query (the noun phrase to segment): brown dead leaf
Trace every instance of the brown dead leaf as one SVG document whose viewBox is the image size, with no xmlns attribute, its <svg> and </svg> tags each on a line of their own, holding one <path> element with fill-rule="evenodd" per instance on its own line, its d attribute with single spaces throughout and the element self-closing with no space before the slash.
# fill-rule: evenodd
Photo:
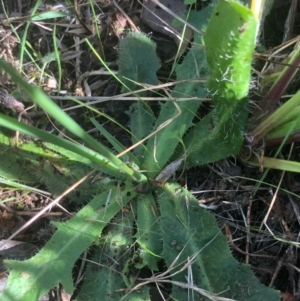
<svg viewBox="0 0 300 301">
<path fill-rule="evenodd" d="M 282 301 L 293 301 L 295 300 L 293 295 L 287 292 L 282 293 L 282 297 L 281 295 Z"/>
<path fill-rule="evenodd" d="M 0 88 L 0 105 L 6 108 L 12 109 L 18 112 L 20 112 L 24 111 L 25 108 L 23 104 L 19 101 L 9 94 L 7 90 L 3 88 Z"/>
</svg>

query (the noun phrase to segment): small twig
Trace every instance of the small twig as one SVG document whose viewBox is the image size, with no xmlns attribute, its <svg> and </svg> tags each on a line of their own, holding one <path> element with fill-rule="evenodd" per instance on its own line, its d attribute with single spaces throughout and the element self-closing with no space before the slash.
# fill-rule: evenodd
<svg viewBox="0 0 300 301">
<path fill-rule="evenodd" d="M 292 196 L 288 193 L 288 197 L 291 203 L 295 214 L 298 222 L 300 226 L 300 211 L 298 206 L 294 200 L 293 200 Z"/>
<path fill-rule="evenodd" d="M 209 164 L 206 166 L 209 168 L 223 179 L 227 181 L 233 185 L 237 187 L 238 185 L 238 188 L 242 188 L 244 190 L 249 191 L 248 187 L 243 185 L 241 185 L 237 182 L 233 180 L 230 176 L 228 176 L 222 172 L 220 172 L 212 166 Z"/>
<path fill-rule="evenodd" d="M 280 259 L 277 264 L 276 268 L 271 280 L 270 284 L 267 286 L 272 287 L 273 287 L 274 282 L 277 277 L 281 267 L 283 264 L 283 262 L 287 260 L 290 253 L 293 247 L 294 246 L 290 245 L 284 254 Z"/>
<path fill-rule="evenodd" d="M 249 253 L 242 250 L 234 244 L 231 232 L 229 227 L 226 223 L 224 224 L 226 235 L 232 248 L 241 253 L 245 255 L 256 257 L 269 258 L 275 259 L 276 257 L 271 255 L 255 254 Z"/>
<path fill-rule="evenodd" d="M 167 7 L 160 2 L 161 1 L 155 0 L 148 0 L 153 2 L 157 5 L 171 15 L 175 18 L 182 22 L 184 24 L 188 27 L 190 28 L 199 34 L 203 36 L 204 34 L 204 32 L 200 30 L 183 19 L 176 14 Z M 140 1 L 139 2 L 140 4 L 145 7 Z"/>
<path fill-rule="evenodd" d="M 246 259 L 245 261 L 248 265 L 249 261 L 249 254 L 250 236 L 250 230 L 251 216 L 251 212 L 253 200 L 253 196 L 251 195 L 249 199 L 249 203 L 247 209 L 247 216 L 246 235 Z"/>
<path fill-rule="evenodd" d="M 283 171 L 281 175 L 280 180 L 277 187 L 275 192 L 268 210 L 260 227 L 260 231 L 261 229 L 263 224 L 265 225 L 272 235 L 274 234 L 272 232 L 267 225 L 267 221 L 270 213 L 272 209 L 277 198 L 278 193 L 282 183 L 285 173 L 285 171 Z M 292 144 L 290 148 L 290 150 L 288 156 L 288 161 L 290 157 L 292 152 L 293 146 L 295 144 Z"/>
<path fill-rule="evenodd" d="M 30 117 L 28 116 L 27 111 L 35 107 L 35 104 L 34 104 L 29 107 L 20 112 L 18 116 L 18 121 L 20 122 L 22 118 L 23 115 L 30 120 Z M 18 146 L 19 131 L 16 131 L 15 138 L 16 143 Z"/>
<path fill-rule="evenodd" d="M 128 98 L 124 99 L 124 97 L 130 96 L 141 92 L 157 90 L 160 89 L 173 86 L 187 82 L 196 82 L 201 83 L 207 81 L 203 79 L 193 79 L 191 80 L 184 80 L 168 83 L 152 86 L 154 85 L 149 85 L 138 90 L 134 91 L 127 92 L 122 94 L 116 95 L 109 97 L 90 97 L 56 96 L 48 96 L 54 100 L 69 100 L 76 99 L 84 101 L 90 101 L 86 105 L 92 105 L 107 101 L 116 99 L 121 100 L 119 99 L 126 100 L 139 100 L 143 99 L 145 101 L 174 101 L 175 99 L 178 101 L 186 101 L 191 100 L 200 101 L 211 101 L 211 98 L 201 98 L 193 97 L 179 98 L 175 98 L 171 97 L 171 99 L 166 97 L 162 98 L 154 97 L 150 98 L 144 97 L 136 97 Z M 85 105 L 76 105 L 62 110 L 66 111 L 73 110 L 79 108 L 81 108 Z"/>
<path fill-rule="evenodd" d="M 132 21 L 122 8 L 117 4 L 115 0 L 112 0 L 112 2 L 117 8 L 124 16 L 129 24 L 130 24 L 131 28 L 135 30 L 136 32 L 140 32 L 140 31 Z"/>
<path fill-rule="evenodd" d="M 37 220 L 39 218 L 42 216 L 49 210 L 54 206 L 58 204 L 63 197 L 67 195 L 82 183 L 88 178 L 97 170 L 103 166 L 99 166 L 99 167 L 94 169 L 85 176 L 83 177 L 70 187 L 66 190 L 58 197 L 49 204 L 38 213 L 31 219 L 27 222 L 20 228 L 10 236 L 7 240 L 11 240 Z M 4 242 L 0 243 L 0 247 L 1 247 L 6 244 Z"/>
</svg>

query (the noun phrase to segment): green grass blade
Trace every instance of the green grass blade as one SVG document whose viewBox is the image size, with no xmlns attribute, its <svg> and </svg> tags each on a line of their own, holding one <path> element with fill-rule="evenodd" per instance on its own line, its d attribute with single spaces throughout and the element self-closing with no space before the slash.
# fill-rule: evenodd
<svg viewBox="0 0 300 301">
<path fill-rule="evenodd" d="M 20 59 L 20 70 L 22 70 L 23 63 L 24 57 L 24 53 L 26 50 L 26 45 L 28 34 L 29 27 L 32 25 L 30 19 L 34 17 L 38 9 L 42 2 L 42 0 L 37 0 L 31 12 L 29 19 L 26 23 L 23 36 L 22 35 L 21 44 Z M 8 73 L 10 72 L 8 71 L 7 71 Z"/>
<path fill-rule="evenodd" d="M 100 124 L 97 122 L 95 118 L 91 118 L 90 120 L 97 129 L 108 141 L 118 153 L 120 153 L 124 151 L 126 149 L 124 145 L 123 145 L 113 136 Z M 136 157 L 130 152 L 128 152 L 122 157 L 124 161 L 132 161 L 138 164 L 138 161 Z"/>
<path fill-rule="evenodd" d="M 148 195 L 139 194 L 137 202 L 137 218 L 136 222 L 137 226 L 137 232 L 135 235 L 137 241 L 140 246 L 141 250 L 139 255 L 140 259 L 135 265 L 136 267 L 140 269 L 145 266 L 148 266 L 152 270 L 158 271 L 158 267 L 157 265 L 158 261 L 162 259 L 160 255 L 162 251 L 162 235 L 161 230 L 158 219 L 158 209 L 152 194 L 146 194 Z"/>
<path fill-rule="evenodd" d="M 105 166 L 113 171 L 118 171 L 118 169 L 113 163 L 109 162 L 106 158 L 95 152 L 79 144 L 74 143 L 57 136 L 53 135 L 38 129 L 28 125 L 21 123 L 10 117 L 0 114 L 0 125 L 11 129 L 15 131 L 19 131 L 24 134 L 29 136 L 38 138 L 42 140 L 42 141 L 46 141 L 57 145 L 91 160 L 91 161 L 99 164 Z"/>
<path fill-rule="evenodd" d="M 276 131 L 276 128 L 279 128 L 283 125 L 289 121 L 294 121 L 296 116 L 295 117 L 294 110 L 295 108 L 299 107 L 300 103 L 300 92 L 299 90 L 296 94 L 281 106 L 256 127 L 255 131 L 255 135 L 260 137 L 261 133 L 267 133 L 272 130 Z"/>
<path fill-rule="evenodd" d="M 135 171 L 126 165 L 109 150 L 87 133 L 68 115 L 63 111 L 50 99 L 39 89 L 30 85 L 25 81 L 22 78 L 12 67 L 3 61 L 0 61 L 0 66 L 8 73 L 9 73 L 14 80 L 21 85 L 24 90 L 31 98 L 35 102 L 40 106 L 55 119 L 63 125 L 67 129 L 72 133 L 98 152 L 113 164 L 121 170 L 131 177 L 136 181 L 141 182 L 146 181 L 146 177 L 143 175 Z"/>
<path fill-rule="evenodd" d="M 68 13 L 61 11 L 47 11 L 45 12 L 44 12 L 37 14 L 32 17 L 31 16 L 31 21 L 39 21 L 51 19 L 56 18 L 61 18 L 69 16 Z"/>
<path fill-rule="evenodd" d="M 60 53 L 58 48 L 56 35 L 57 27 L 55 24 L 53 31 L 53 35 L 52 36 L 53 40 L 53 44 L 54 48 L 55 56 L 57 64 L 59 77 L 58 80 L 58 93 L 59 93 L 61 89 L 62 77 L 62 70 L 61 66 Z"/>
<path fill-rule="evenodd" d="M 300 173 L 300 162 L 292 161 L 268 157 L 264 157 L 263 160 L 263 167 L 269 169 L 273 169 L 285 171 Z M 254 166 L 261 167 L 262 163 L 258 159 L 258 158 L 254 156 L 254 157 L 247 161 L 247 163 L 252 165 Z"/>
</svg>

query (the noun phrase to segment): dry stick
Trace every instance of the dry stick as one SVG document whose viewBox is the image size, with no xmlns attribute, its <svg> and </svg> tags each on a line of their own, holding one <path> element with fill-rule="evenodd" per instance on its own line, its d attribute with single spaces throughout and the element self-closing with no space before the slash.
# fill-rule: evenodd
<svg viewBox="0 0 300 301">
<path fill-rule="evenodd" d="M 278 185 L 276 189 L 275 193 L 273 197 L 268 211 L 262 223 L 260 227 L 261 230 L 262 226 L 263 223 L 269 231 L 273 237 L 275 237 L 273 233 L 266 223 L 269 216 L 270 212 L 272 209 L 277 198 L 277 195 L 279 190 L 282 183 L 283 178 L 285 174 L 285 171 L 283 171 Z M 279 261 L 270 283 L 269 286 L 270 287 L 273 285 L 274 281 L 276 278 L 282 265 L 283 260 L 286 255 L 285 253 L 284 255 Z M 290 158 L 294 144 L 292 144 L 288 155 L 288 159 Z M 291 246 L 289 248 L 293 246 L 291 244 Z"/>
<path fill-rule="evenodd" d="M 37 214 L 36 216 L 31 219 L 13 234 L 8 238 L 8 241 L 12 239 L 22 231 L 30 225 L 46 212 L 50 208 L 55 205 L 65 196 L 82 183 L 91 175 L 97 170 L 101 167 L 103 167 L 103 165 L 99 167 L 94 169 L 70 187 L 57 198 L 54 200 Z M 165 127 L 176 118 L 180 116 L 181 114 L 181 110 L 176 101 L 173 101 L 174 104 L 178 111 L 178 114 L 164 122 L 152 133 L 140 141 L 125 150 L 117 155 L 118 158 L 122 156 L 128 152 L 132 149 L 139 145 L 149 138 L 154 135 Z M 2 243 L 0 246 L 1 246 L 6 243 Z"/>
<path fill-rule="evenodd" d="M 197 292 L 201 295 L 205 296 L 211 300 L 216 301 L 237 301 L 236 299 L 232 299 L 224 297 L 219 297 L 218 295 L 197 287 L 195 285 L 191 285 L 187 283 L 177 282 L 179 281 L 164 280 L 160 280 L 160 282 L 165 283 L 169 283 L 186 289 L 190 289 Z M 230 289 L 229 288 L 225 291 L 223 291 L 218 294 L 220 294 L 225 292 Z"/>
<path fill-rule="evenodd" d="M 235 300 L 219 297 L 215 294 L 211 294 L 212 293 L 200 289 L 195 286 L 188 284 L 167 280 L 165 279 L 172 278 L 176 275 L 187 269 L 194 263 L 195 259 L 199 254 L 210 242 L 208 242 L 205 246 L 193 255 L 191 259 L 189 258 L 188 258 L 186 263 L 177 271 L 173 273 L 170 272 L 175 268 L 180 266 L 183 262 L 178 264 L 175 266 L 185 248 L 185 246 L 173 261 L 166 271 L 162 273 L 157 276 L 154 276 L 150 278 L 142 279 L 138 279 L 146 282 L 144 282 L 140 283 L 130 289 L 130 291 L 123 296 L 120 301 L 121 301 L 125 298 L 132 292 L 149 283 L 165 282 L 172 283 L 181 287 L 194 290 L 206 296 L 208 295 L 206 293 L 210 294 L 209 298 L 212 300 L 225 300 L 235 301 Z M 212 240 L 216 238 L 219 234 L 220 233 L 218 233 Z M 211 297 L 215 298 L 213 299 Z"/>
<path fill-rule="evenodd" d="M 117 4 L 115 0 L 112 0 L 112 2 L 117 8 L 124 16 L 132 28 L 133 29 L 137 32 L 141 32 L 140 31 L 132 21 L 122 8 Z"/>
<path fill-rule="evenodd" d="M 29 226 L 40 217 L 49 210 L 55 205 L 57 205 L 62 198 L 68 194 L 78 186 L 82 183 L 91 175 L 97 170 L 101 167 L 99 167 L 94 169 L 85 176 L 79 180 L 74 184 L 66 190 L 58 197 L 49 204 L 38 213 L 32 218 L 27 222 L 19 229 L 9 237 L 6 241 L 11 240 L 15 237 L 21 232 Z M 1 244 L 0 242 L 0 247 L 1 247 L 6 244 L 3 241 Z"/>
<path fill-rule="evenodd" d="M 17 215 L 22 216 L 34 216 L 40 211 L 17 211 L 17 212 L 13 210 L 11 211 L 9 211 Z M 47 212 L 49 213 L 45 213 L 42 217 L 52 216 L 59 217 L 57 216 L 61 216 L 66 213 L 62 212 Z M 71 213 L 67 212 L 68 214 L 72 215 Z"/>
<path fill-rule="evenodd" d="M 75 99 L 80 101 L 93 100 L 92 102 L 89 102 L 83 105 L 79 105 L 71 107 L 64 109 L 61 110 L 65 111 L 69 111 L 75 109 L 82 108 L 82 107 L 109 101 L 113 100 L 117 98 L 117 100 L 126 101 L 143 101 L 148 102 L 171 101 L 175 99 L 173 97 L 170 99 L 166 97 L 133 97 L 135 96 L 129 97 L 119 97 L 113 96 L 111 97 L 101 96 L 53 96 L 47 96 L 50 98 L 54 100 L 70 100 Z M 213 100 L 211 98 L 191 97 L 181 97 L 176 99 L 177 102 L 194 101 L 209 101 Z"/>
<path fill-rule="evenodd" d="M 35 107 L 35 104 L 33 104 L 33 105 L 25 109 L 21 112 L 20 113 L 18 116 L 18 121 L 20 122 L 22 118 L 22 117 L 25 113 L 25 116 L 27 116 L 27 111 Z M 16 131 L 15 138 L 16 143 L 18 146 L 19 132 L 20 131 Z"/>
<path fill-rule="evenodd" d="M 224 198 L 228 196 L 225 193 L 224 195 L 220 195 L 208 198 L 203 199 L 199 199 L 198 202 L 200 206 L 206 203 L 207 203 L 219 200 Z M 217 190 L 213 190 L 210 192 L 214 192 Z M 223 190 L 228 192 L 230 190 Z M 205 192 L 209 192 L 209 190 L 207 191 L 203 191 Z M 217 191 L 220 192 L 220 190 Z M 195 192 L 191 193 L 194 194 L 194 193 Z"/>
<path fill-rule="evenodd" d="M 203 289 L 199 288 L 194 285 L 189 285 L 191 284 L 176 281 L 168 280 L 162 280 L 160 279 L 156 280 L 149 278 L 150 279 L 145 279 L 146 281 L 137 285 L 134 289 L 136 290 L 143 286 L 154 282 L 154 283 L 158 282 L 165 283 L 169 283 L 173 285 L 187 289 L 190 289 L 197 292 L 201 295 L 205 296 L 211 300 L 216 301 L 237 301 L 237 300 L 224 297 L 220 297 L 216 294 L 210 292 Z M 129 295 L 127 293 L 120 301 L 124 299 L 124 298 Z M 220 294 L 224 292 L 226 292 L 225 291 L 218 293 Z"/>
<path fill-rule="evenodd" d="M 296 13 L 298 4 L 298 0 L 292 0 L 292 1 L 287 18 L 285 23 L 284 30 L 285 28 L 284 33 L 283 42 L 289 40 L 291 37 L 293 33 L 294 26 Z"/>
<path fill-rule="evenodd" d="M 286 222 L 282 216 L 281 212 L 278 212 L 278 208 L 276 211 L 277 216 L 278 215 L 280 215 L 280 220 L 278 221 L 280 221 L 282 226 L 283 226 L 284 231 L 287 233 L 286 236 L 291 239 L 292 237 L 292 235 L 287 223 Z M 268 206 L 269 206 L 269 204 L 264 198 L 259 196 L 259 199 Z"/>
<path fill-rule="evenodd" d="M 290 194 L 288 194 L 289 199 L 291 203 L 295 214 L 298 222 L 300 226 L 300 212 L 299 207 Z M 294 263 L 289 262 L 288 262 L 287 266 L 289 273 L 293 273 L 296 270 L 299 274 L 300 270 L 295 265 L 295 256 L 293 262 Z M 300 232 L 298 232 L 297 238 L 297 242 L 299 242 L 300 234 Z M 300 280 L 298 280 L 298 293 L 299 291 L 299 282 Z M 295 284 L 293 282 L 294 287 L 295 287 Z M 295 292 L 295 288 L 294 288 L 293 289 Z M 294 269 L 291 271 L 289 270 Z M 297 255 L 296 256 L 297 258 Z"/>
<path fill-rule="evenodd" d="M 125 150 L 126 151 L 121 152 L 118 156 L 122 156 L 128 152 L 129 151 L 133 149 L 138 146 L 151 137 L 156 134 L 165 127 L 169 124 L 175 119 L 181 115 L 181 110 L 176 101 L 173 101 L 173 103 L 177 109 L 178 110 L 178 114 L 169 119 L 164 122 L 153 132 L 146 137 L 141 140 Z M 155 147 L 154 148 L 155 150 Z"/>
<path fill-rule="evenodd" d="M 274 238 L 274 235 L 270 228 L 268 227 L 267 222 L 269 215 L 272 209 L 277 198 L 278 193 L 282 183 L 284 175 L 285 175 L 285 171 L 283 171 L 281 175 L 280 180 L 275 192 L 268 210 L 260 227 L 260 231 L 261 229 L 263 224 L 264 224 Z M 295 144 L 292 144 L 290 150 L 289 154 L 288 155 L 288 161 L 290 157 L 293 149 L 293 145 Z"/>
<path fill-rule="evenodd" d="M 109 97 L 86 97 L 54 96 L 49 96 L 51 99 L 56 100 L 63 100 L 75 98 L 79 100 L 95 100 L 85 104 L 88 105 L 92 105 L 97 104 L 102 102 L 116 99 L 120 99 L 124 97 L 133 95 L 134 94 L 147 91 L 151 91 L 156 89 L 160 89 L 176 85 L 187 82 L 206 82 L 206 80 L 202 79 L 195 79 L 189 80 L 191 79 L 187 80 L 184 80 L 152 86 L 152 85 L 135 91 L 127 92 L 122 94 L 116 95 Z M 211 98 L 203 98 L 189 97 L 185 97 L 187 98 L 183 98 L 183 101 L 192 100 L 200 100 L 211 101 Z M 161 100 L 161 99 L 153 97 L 154 98 L 135 97 L 134 99 L 137 100 L 143 100 L 145 99 L 154 101 Z M 62 110 L 67 111 L 83 107 L 83 105 L 78 105 L 64 109 Z M 168 101 L 174 100 L 175 98 L 173 98 L 169 99 L 165 97 L 163 100 Z M 177 98 L 175 99 L 179 101 L 181 100 L 181 98 Z M 130 99 L 125 99 L 128 100 Z"/>
<path fill-rule="evenodd" d="M 75 60 L 76 60 L 75 73 L 75 77 L 77 80 L 80 76 L 81 55 L 80 53 L 79 57 L 78 55 Z M 80 45 L 79 43 L 80 39 L 79 37 L 75 35 L 74 40 L 75 46 L 75 50 L 79 52 L 81 49 L 80 50 Z M 78 7 L 78 3 L 76 0 L 74 3 L 74 10 L 78 15 L 79 17 L 78 11 L 80 11 L 80 7 Z M 81 19 L 77 17 L 76 18 L 76 24 L 80 23 L 83 26 L 81 23 L 82 23 Z M 69 26 L 66 30 L 68 31 L 70 29 Z M 92 32 L 90 31 L 86 31 L 90 33 Z M 86 27 L 88 27 L 87 25 Z"/>
<path fill-rule="evenodd" d="M 261 255 L 249 254 L 250 233 L 250 217 L 252 204 L 253 200 L 251 195 L 250 200 L 250 202 L 248 206 L 247 213 L 247 223 L 246 230 L 247 228 L 246 245 L 246 251 L 243 251 L 236 246 L 233 242 L 231 233 L 227 225 L 227 228 L 225 223 L 225 226 L 226 234 L 228 238 L 230 243 L 231 243 L 233 248 L 238 251 L 246 255 L 246 260 L 245 258 L 246 263 L 249 263 L 249 256 L 267 257 L 269 255 Z M 237 185 L 238 184 L 234 181 L 228 178 L 224 177 L 224 175 L 213 167 L 209 165 L 208 166 L 209 168 L 216 173 L 221 177 L 226 180 L 235 185 Z M 241 185 L 238 187 L 240 187 L 244 190 L 247 190 L 245 186 Z M 273 258 L 275 257 L 271 257 L 269 258 Z"/>
<path fill-rule="evenodd" d="M 245 261 L 247 265 L 249 262 L 249 252 L 250 238 L 250 234 L 251 212 L 253 200 L 253 196 L 251 195 L 249 200 L 249 204 L 247 208 L 247 216 L 246 223 L 247 221 L 246 230 L 246 257 Z"/>
<path fill-rule="evenodd" d="M 190 284 L 192 286 L 194 286 L 194 281 L 193 276 L 192 265 L 193 264 L 189 265 L 187 269 L 188 269 L 188 278 L 187 276 L 188 284 Z M 191 291 L 192 296 L 191 299 L 194 300 L 194 290 Z M 188 299 L 190 299 L 189 296 L 190 289 L 188 289 Z M 188 261 L 190 260 L 188 256 Z"/>
<path fill-rule="evenodd" d="M 286 251 L 283 256 L 282 256 L 278 262 L 274 273 L 273 274 L 272 278 L 268 286 L 269 287 L 273 287 L 274 282 L 277 277 L 281 267 L 282 266 L 284 261 L 286 260 L 287 256 L 287 251 Z M 288 250 L 291 247 L 293 246 L 289 246 Z"/>
<path fill-rule="evenodd" d="M 273 56 L 274 57 L 276 58 L 276 54 L 280 53 L 281 52 L 292 45 L 293 44 L 298 44 L 299 42 L 299 36 L 297 36 L 297 37 L 289 41 L 285 42 L 280 45 L 268 50 L 262 54 L 256 55 L 256 57 L 267 57 L 266 62 L 260 73 L 262 74 L 263 73 L 268 70 L 269 66 L 268 63 L 270 63 L 270 62 L 274 63 L 281 64 L 280 62 L 273 62 L 270 60 Z"/>
<path fill-rule="evenodd" d="M 153 2 L 172 16 L 180 21 L 188 27 L 190 28 L 199 34 L 203 36 L 204 34 L 204 32 L 195 27 L 189 23 L 185 20 L 180 17 L 172 11 L 167 7 L 161 3 L 157 0 L 147 0 Z M 139 2 L 142 6 L 146 8 L 140 1 Z"/>
<path fill-rule="evenodd" d="M 157 284 L 157 282 L 163 280 L 161 279 L 166 279 L 171 278 L 175 275 L 181 272 L 185 269 L 187 268 L 187 263 L 176 272 L 171 274 L 172 269 L 177 267 L 181 264 L 178 264 L 176 267 L 175 264 L 176 264 L 185 248 L 185 246 L 176 257 L 165 272 L 160 273 L 158 276 L 152 276 L 151 278 L 147 279 L 139 279 L 141 280 L 145 280 L 147 281 L 138 284 L 132 288 L 131 288 L 129 292 L 128 292 L 122 297 L 120 301 L 121 301 L 125 298 L 132 292 L 138 289 L 143 286 L 153 282 Z M 193 256 L 192 261 L 193 261 L 195 257 L 199 254 L 201 250 L 200 250 Z M 189 260 L 188 265 L 192 264 L 191 260 L 190 262 Z"/>
<path fill-rule="evenodd" d="M 249 253 L 242 250 L 237 246 L 234 244 L 231 232 L 229 227 L 226 223 L 224 224 L 226 235 L 232 248 L 241 253 L 247 256 L 259 257 L 266 258 L 270 258 L 275 259 L 276 257 L 271 255 L 255 254 Z"/>
<path fill-rule="evenodd" d="M 300 226 L 300 211 L 298 206 L 289 193 L 288 196 L 288 197 L 292 205 L 294 213 L 295 213 L 297 220 Z"/>
<path fill-rule="evenodd" d="M 53 206 L 57 204 L 60 200 L 75 188 L 85 181 L 87 178 L 102 166 L 99 167 L 94 169 L 70 187 L 57 198 L 43 209 L 34 217 L 31 219 L 7 239 L 10 240 L 13 238 L 30 225 L 41 216 L 49 209 Z M 178 111 L 178 114 L 164 122 L 152 133 L 140 141 L 125 150 L 117 155 L 118 158 L 122 156 L 128 152 L 132 149 L 136 147 L 152 136 L 154 135 L 165 127 L 173 121 L 173 120 L 181 115 L 181 110 L 176 101 L 173 101 L 174 104 Z M 3 245 L 1 244 L 0 244 L 1 247 Z"/>
<path fill-rule="evenodd" d="M 78 272 L 77 278 L 75 282 L 75 287 L 77 287 L 77 286 L 80 282 L 81 281 L 84 274 L 85 261 L 87 256 L 88 250 L 89 249 L 86 249 L 83 254 L 83 256 L 81 256 L 81 263 L 80 268 Z"/>
<path fill-rule="evenodd" d="M 163 293 L 162 293 L 158 283 L 156 281 L 155 283 L 156 287 L 163 301 L 166 301 L 165 297 L 164 297 Z"/>
<path fill-rule="evenodd" d="M 273 208 L 275 202 L 277 198 L 278 192 L 282 183 L 284 175 L 285 175 L 285 171 L 283 171 L 281 175 L 279 183 L 273 196 L 271 203 L 267 212 L 261 225 L 259 229 L 261 230 L 263 225 L 267 226 L 266 227 L 272 235 L 273 236 L 274 236 L 273 232 L 271 230 L 268 226 L 266 222 L 267 222 L 268 218 L 270 213 Z"/>
<path fill-rule="evenodd" d="M 11 30 L 4 36 L 3 37 L 0 41 L 0 43 L 6 39 L 6 38 L 12 34 L 12 32 L 17 32 L 18 29 L 25 24 L 25 22 L 21 22 L 20 24 L 13 28 L 13 30 Z M 7 18 L 6 21 L 10 23 L 11 20 L 18 20 L 26 18 L 27 17 L 18 17 L 20 18 L 16 17 L 18 18 Z M 3 21 L 2 22 L 3 24 Z"/>
</svg>

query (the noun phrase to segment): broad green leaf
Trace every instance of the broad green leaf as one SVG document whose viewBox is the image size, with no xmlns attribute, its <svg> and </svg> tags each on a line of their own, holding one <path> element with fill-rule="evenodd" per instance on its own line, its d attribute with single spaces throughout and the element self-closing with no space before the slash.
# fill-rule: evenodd
<svg viewBox="0 0 300 301">
<path fill-rule="evenodd" d="M 131 277 L 131 275 L 124 275 L 124 268 L 127 262 L 131 260 L 133 252 L 134 221 L 135 219 L 134 212 L 131 211 L 125 214 L 121 211 L 114 219 L 113 224 L 109 226 L 109 230 L 107 234 L 102 237 L 99 245 L 95 247 L 95 254 L 93 257 L 91 262 L 89 262 L 86 270 L 82 288 L 76 300 L 79 301 L 98 300 L 101 295 L 101 300 L 110 301 L 120 300 L 126 294 L 124 290 L 124 277 Z M 148 288 L 144 286 L 139 291 L 135 291 L 129 294 L 125 301 L 134 300 L 150 300 Z"/>
<path fill-rule="evenodd" d="M 254 49 L 256 34 L 257 20 L 249 9 L 235 1 L 229 0 L 221 0 L 211 17 L 204 39 L 207 53 L 207 60 L 211 74 L 208 83 L 209 88 L 216 106 L 225 100 L 230 101 L 237 101 L 247 96 L 249 88 L 251 73 L 251 66 Z"/>
<path fill-rule="evenodd" d="M 162 259 L 160 255 L 162 251 L 162 242 L 161 231 L 160 226 L 158 220 L 159 216 L 159 212 L 153 197 L 152 194 L 140 194 L 137 200 L 137 232 L 135 236 L 136 237 L 141 249 L 139 256 L 141 258 L 142 262 L 139 261 L 136 267 L 141 268 L 147 266 L 152 270 L 158 271 L 157 262 Z"/>
<path fill-rule="evenodd" d="M 200 101 L 184 101 L 177 103 L 181 111 L 180 117 L 172 120 L 172 122 L 161 130 L 153 137 L 148 140 L 147 145 L 148 152 L 145 156 L 143 164 L 143 168 L 149 171 L 148 176 L 154 179 L 167 163 L 170 159 L 184 134 L 193 124 L 193 119 L 201 103 Z M 176 85 L 175 89 L 172 93 L 172 97 L 176 98 L 197 97 L 207 97 L 207 92 L 204 84 L 196 81 L 183 81 L 187 79 L 198 79 L 199 76 L 205 78 L 208 74 L 207 64 L 205 56 L 205 51 L 203 45 L 203 37 L 195 31 L 194 36 L 194 42 L 191 48 L 181 64 L 176 67 L 177 80 L 183 82 Z M 210 15 L 215 5 L 214 4 L 207 7 L 200 12 L 191 12 L 188 21 L 190 23 L 202 31 L 205 31 Z M 156 122 L 154 129 L 159 128 L 165 122 L 178 114 L 178 110 L 172 102 L 169 101 L 161 104 L 161 110 Z M 183 150 L 179 155 L 183 156 Z"/>
<path fill-rule="evenodd" d="M 61 283 L 68 293 L 72 293 L 74 289 L 72 271 L 74 264 L 81 254 L 84 251 L 93 243 L 98 241 L 99 236 L 104 228 L 110 221 L 136 194 L 135 188 L 128 183 L 127 188 L 120 192 L 117 186 L 112 189 L 94 197 L 94 199 L 78 212 L 75 216 L 65 223 L 55 223 L 57 230 L 52 237 L 46 244 L 38 254 L 28 260 L 23 261 L 9 260 L 5 261 L 5 266 L 9 269 L 10 273 L 6 287 L 0 296 L 1 301 L 10 301 L 14 300 L 33 301 L 37 300 L 56 285 Z"/>
<path fill-rule="evenodd" d="M 189 149 L 189 155 L 187 159 L 187 166 L 190 167 L 217 161 L 228 156 L 237 154 L 243 145 L 244 131 L 248 116 L 248 96 L 251 74 L 251 65 L 255 42 L 257 21 L 250 10 L 238 2 L 221 0 L 212 15 L 204 38 L 208 65 L 211 73 L 209 79 L 208 84 L 215 106 L 212 116 L 204 118 L 185 138 L 184 141 Z"/>
<path fill-rule="evenodd" d="M 129 124 L 132 135 L 132 145 L 138 142 L 145 137 L 150 134 L 153 127 L 153 124 L 155 120 L 155 117 L 153 112 L 149 105 L 142 101 L 138 101 L 131 105 L 129 111 L 126 112 L 130 118 L 130 122 Z M 135 148 L 133 152 L 139 158 L 143 157 L 145 150 L 146 152 L 146 147 L 142 144 Z"/>
<path fill-rule="evenodd" d="M 249 265 L 243 264 L 234 259 L 230 251 L 226 237 L 222 233 L 218 226 L 214 216 L 204 209 L 200 207 L 196 198 L 186 190 L 176 184 L 165 184 L 164 191 L 159 197 L 159 201 L 161 213 L 161 224 L 163 239 L 163 256 L 169 268 L 173 263 L 174 265 L 169 274 L 175 274 L 172 278 L 172 281 L 180 282 L 184 284 L 188 283 L 188 274 L 190 278 L 189 283 L 212 294 L 216 294 L 220 297 L 230 298 L 234 300 L 253 301 L 269 300 L 276 301 L 280 301 L 280 292 L 263 286 L 251 270 Z M 173 284 L 172 293 L 172 298 L 178 301 L 187 301 L 192 291 Z M 211 300 L 206 297 L 198 295 L 194 290 L 195 300 Z M 181 272 L 176 274 L 185 264 L 187 267 Z M 187 270 L 190 265 L 190 271 Z"/>
<path fill-rule="evenodd" d="M 122 90 L 127 92 L 127 88 L 132 91 L 139 87 L 141 88 L 144 86 L 138 86 L 138 84 L 149 84 L 154 85 L 158 84 L 156 73 L 160 66 L 158 58 L 156 54 L 156 46 L 154 42 L 148 37 L 144 34 L 135 32 L 130 32 L 120 43 L 120 55 L 118 63 L 119 67 L 118 75 L 121 80 L 125 85 Z"/>
</svg>

